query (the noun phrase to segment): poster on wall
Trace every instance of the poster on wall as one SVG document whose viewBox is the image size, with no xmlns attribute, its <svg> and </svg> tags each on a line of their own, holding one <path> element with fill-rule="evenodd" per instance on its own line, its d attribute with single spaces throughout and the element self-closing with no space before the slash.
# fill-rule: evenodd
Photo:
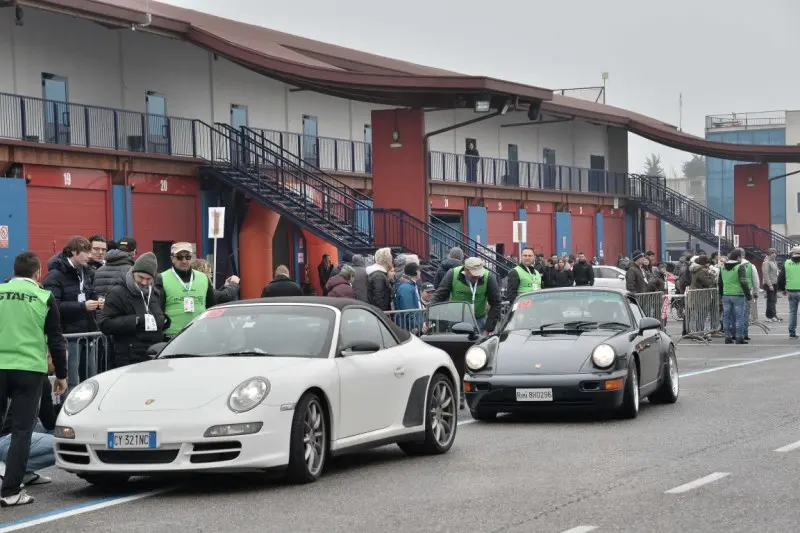
<svg viewBox="0 0 800 533">
<path fill-rule="evenodd" d="M 2 225 L 4 226 L 0 226 L 0 248 L 9 248 L 9 230 L 7 225 Z"/>
</svg>

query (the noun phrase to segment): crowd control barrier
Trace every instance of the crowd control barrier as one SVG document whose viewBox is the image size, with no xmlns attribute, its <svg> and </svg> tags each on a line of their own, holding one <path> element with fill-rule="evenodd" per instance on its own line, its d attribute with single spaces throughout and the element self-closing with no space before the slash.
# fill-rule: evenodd
<svg viewBox="0 0 800 533">
<path fill-rule="evenodd" d="M 100 332 L 85 332 L 87 333 L 64 334 L 68 347 L 68 386 L 70 390 L 82 382 L 108 369 L 109 343 L 107 337 Z"/>
<path fill-rule="evenodd" d="M 666 321 L 669 310 L 669 296 L 663 292 L 648 292 L 646 293 L 636 293 L 635 296 L 640 308 L 646 317 L 654 318 L 660 321 L 664 328 L 666 325 Z"/>
<path fill-rule="evenodd" d="M 684 320 L 686 333 L 679 338 L 676 343 L 686 339 L 695 340 L 710 345 L 708 337 L 712 333 L 720 330 L 722 326 L 721 319 L 719 289 L 715 287 L 706 289 L 688 289 L 684 297 Z"/>
<path fill-rule="evenodd" d="M 422 334 L 427 330 L 426 319 L 427 310 L 421 309 L 415 310 L 387 311 L 383 312 L 400 328 L 408 331 L 418 336 Z"/>
<path fill-rule="evenodd" d="M 759 321 L 758 304 L 759 299 L 754 298 L 749 304 L 749 324 L 752 326 L 756 326 L 760 328 L 765 333 L 769 333 L 770 329 L 767 325 Z"/>
</svg>

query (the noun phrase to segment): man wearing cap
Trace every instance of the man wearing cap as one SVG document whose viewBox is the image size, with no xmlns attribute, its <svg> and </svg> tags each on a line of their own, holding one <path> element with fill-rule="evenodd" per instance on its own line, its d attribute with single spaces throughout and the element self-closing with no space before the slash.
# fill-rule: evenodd
<svg viewBox="0 0 800 533">
<path fill-rule="evenodd" d="M 784 265 L 784 269 L 780 272 L 778 280 L 778 288 L 783 291 L 784 295 L 788 294 L 789 306 L 789 334 L 790 338 L 794 339 L 798 338 L 796 331 L 797 325 L 797 319 L 798 303 L 800 303 L 800 246 L 794 246 L 791 250 L 789 259 L 787 259 Z"/>
<path fill-rule="evenodd" d="M 135 262 L 137 242 L 131 237 L 124 237 L 118 244 L 116 249 L 108 251 L 105 257 L 105 264 L 97 269 L 95 275 L 95 292 L 98 297 L 105 298 L 114 286 L 125 284 L 125 275 Z"/>
<path fill-rule="evenodd" d="M 431 283 L 428 282 L 423 284 L 420 289 L 420 302 L 423 307 L 427 308 L 433 301 L 434 296 L 436 291 L 436 287 Z"/>
<path fill-rule="evenodd" d="M 156 286 L 160 294 L 161 306 L 170 322 L 165 333 L 169 337 L 176 334 L 193 319 L 215 304 L 214 288 L 208 276 L 191 268 L 191 264 L 193 257 L 193 246 L 187 242 L 180 242 L 172 245 L 171 250 L 172 268 L 161 273 L 156 280 Z"/>
<path fill-rule="evenodd" d="M 502 303 L 499 286 L 495 276 L 484 268 L 482 260 L 476 257 L 469 257 L 464 262 L 463 266 L 456 267 L 446 273 L 433 298 L 433 303 L 439 303 L 447 301 L 472 303 L 475 318 L 485 337 L 494 329 L 500 316 Z"/>
<path fill-rule="evenodd" d="M 519 295 L 541 289 L 542 285 L 542 276 L 534 267 L 535 254 L 533 248 L 523 248 L 521 255 L 521 260 L 519 264 L 509 272 L 507 279 L 506 297 L 509 302 L 514 302 Z"/>
<path fill-rule="evenodd" d="M 644 254 L 640 251 L 634 251 L 632 258 L 632 264 L 626 272 L 626 290 L 633 293 L 643 293 L 647 291 L 648 273 L 644 265 L 646 260 Z"/>
</svg>

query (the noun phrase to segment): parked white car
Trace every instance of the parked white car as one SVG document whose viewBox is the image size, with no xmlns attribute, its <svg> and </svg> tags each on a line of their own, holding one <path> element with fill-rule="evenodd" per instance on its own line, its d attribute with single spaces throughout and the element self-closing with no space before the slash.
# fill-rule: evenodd
<svg viewBox="0 0 800 533">
<path fill-rule="evenodd" d="M 595 282 L 594 286 L 599 287 L 605 287 L 625 290 L 626 286 L 625 279 L 625 271 L 615 266 L 607 265 L 600 265 L 598 266 L 593 266 L 595 277 Z M 668 294 L 675 294 L 675 289 L 674 283 L 667 281 Z"/>
</svg>

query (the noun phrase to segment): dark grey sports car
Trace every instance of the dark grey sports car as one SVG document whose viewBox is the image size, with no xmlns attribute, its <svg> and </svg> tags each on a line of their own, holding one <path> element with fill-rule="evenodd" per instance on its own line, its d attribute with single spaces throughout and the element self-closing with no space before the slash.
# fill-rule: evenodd
<svg viewBox="0 0 800 533">
<path fill-rule="evenodd" d="M 675 403 L 679 394 L 679 381 L 675 347 L 658 320 L 644 316 L 634 296 L 624 291 L 606 288 L 577 287 L 536 291 L 518 297 L 498 332 L 467 349 L 464 388 L 467 403 L 473 417 L 478 420 L 491 420 L 500 412 L 534 412 L 549 409 L 575 408 L 614 411 L 623 418 L 634 418 L 638 415 L 640 398 L 647 397 L 651 403 Z"/>
</svg>

